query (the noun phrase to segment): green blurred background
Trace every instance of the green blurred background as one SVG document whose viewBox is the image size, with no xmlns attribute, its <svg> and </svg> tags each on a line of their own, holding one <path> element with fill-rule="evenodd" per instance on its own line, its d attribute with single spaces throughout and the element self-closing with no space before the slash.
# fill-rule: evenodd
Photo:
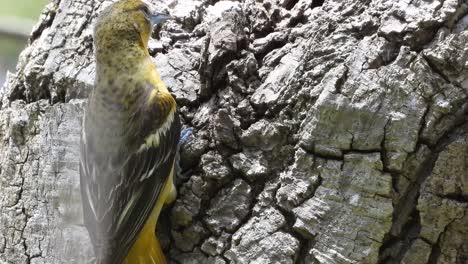
<svg viewBox="0 0 468 264">
<path fill-rule="evenodd" d="M 37 21 L 41 12 L 44 7 L 50 0 L 0 0 L 0 81 L 0 87 L 3 86 L 5 79 L 6 71 L 14 71 L 19 53 L 26 45 L 28 36 L 31 31 L 33 26 Z"/>
</svg>

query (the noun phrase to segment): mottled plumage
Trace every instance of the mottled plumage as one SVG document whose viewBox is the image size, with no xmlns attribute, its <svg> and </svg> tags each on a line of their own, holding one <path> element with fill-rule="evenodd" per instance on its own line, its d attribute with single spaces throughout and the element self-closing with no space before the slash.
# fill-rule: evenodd
<svg viewBox="0 0 468 264">
<path fill-rule="evenodd" d="M 104 10 L 96 22 L 94 36 L 96 67 L 95 89 L 90 97 L 83 122 L 80 168 L 81 189 L 85 224 L 92 240 L 98 264 L 141 263 L 160 263 L 164 262 L 159 245 L 154 234 L 156 221 L 163 203 L 173 198 L 175 192 L 172 181 L 174 159 L 180 134 L 180 124 L 175 101 L 160 78 L 147 50 L 147 44 L 152 30 L 151 14 L 145 4 L 139 0 L 121 0 Z"/>
</svg>

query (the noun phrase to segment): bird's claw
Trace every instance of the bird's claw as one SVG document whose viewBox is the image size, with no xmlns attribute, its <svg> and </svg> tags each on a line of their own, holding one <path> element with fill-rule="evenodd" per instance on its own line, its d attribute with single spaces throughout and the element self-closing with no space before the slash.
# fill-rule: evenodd
<svg viewBox="0 0 468 264">
<path fill-rule="evenodd" d="M 187 127 L 182 130 L 179 141 L 179 146 L 183 145 L 184 144 L 188 141 L 189 137 L 193 135 L 193 128 L 189 127 Z"/>
<path fill-rule="evenodd" d="M 180 164 L 180 147 L 189 141 L 191 136 L 193 135 L 193 128 L 187 127 L 182 130 L 179 141 L 179 149 L 176 156 L 176 176 L 177 182 L 183 182 L 187 180 L 190 176 L 192 173 L 192 169 L 190 169 L 184 172 L 183 171 Z"/>
</svg>

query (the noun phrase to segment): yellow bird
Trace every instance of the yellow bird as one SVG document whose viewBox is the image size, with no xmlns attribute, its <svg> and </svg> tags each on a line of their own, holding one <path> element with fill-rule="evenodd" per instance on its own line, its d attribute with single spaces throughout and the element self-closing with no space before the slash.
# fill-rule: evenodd
<svg viewBox="0 0 468 264">
<path fill-rule="evenodd" d="M 84 221 L 93 243 L 97 264 L 160 264 L 167 263 L 155 234 L 156 223 L 163 204 L 172 202 L 175 198 L 176 192 L 173 183 L 174 163 L 181 127 L 175 101 L 160 77 L 147 50 L 147 45 L 154 25 L 164 22 L 170 17 L 164 14 L 151 12 L 147 5 L 139 0 L 121 0 L 111 5 L 100 14 L 94 28 L 94 42 L 96 66 L 95 87 L 89 99 L 85 112 L 81 139 L 80 176 Z"/>
</svg>

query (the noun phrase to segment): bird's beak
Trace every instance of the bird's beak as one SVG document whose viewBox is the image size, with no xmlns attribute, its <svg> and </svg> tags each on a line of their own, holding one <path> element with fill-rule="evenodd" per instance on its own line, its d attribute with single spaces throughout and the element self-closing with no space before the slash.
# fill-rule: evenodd
<svg viewBox="0 0 468 264">
<path fill-rule="evenodd" d="M 166 21 L 172 18 L 170 15 L 161 13 L 153 13 L 150 17 L 150 21 L 153 26 L 157 25 Z"/>
</svg>

